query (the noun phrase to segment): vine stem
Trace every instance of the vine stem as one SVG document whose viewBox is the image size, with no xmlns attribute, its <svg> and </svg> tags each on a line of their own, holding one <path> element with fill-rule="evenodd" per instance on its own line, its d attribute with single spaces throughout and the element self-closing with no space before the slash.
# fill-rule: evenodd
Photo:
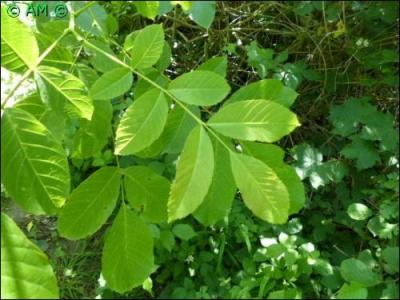
<svg viewBox="0 0 400 300">
<path fill-rule="evenodd" d="M 129 65 L 110 54 L 93 44 L 88 41 L 78 33 L 75 31 L 72 32 L 90 48 L 100 53 L 122 66 L 129 69 L 133 73 L 161 91 L 171 98 L 177 104 L 187 113 L 200 125 L 206 128 L 208 132 L 209 132 L 214 136 L 216 140 L 222 144 L 229 152 L 233 152 L 233 150 L 219 137 L 217 133 L 204 122 L 188 109 L 185 104 L 184 104 L 172 94 L 167 90 L 143 74 L 139 72 Z"/>
</svg>

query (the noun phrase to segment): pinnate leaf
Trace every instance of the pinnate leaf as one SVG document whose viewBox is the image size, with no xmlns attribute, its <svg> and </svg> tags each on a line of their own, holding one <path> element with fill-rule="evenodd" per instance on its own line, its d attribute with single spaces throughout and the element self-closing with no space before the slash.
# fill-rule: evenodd
<svg viewBox="0 0 400 300">
<path fill-rule="evenodd" d="M 192 131 L 187 139 L 183 150 L 178 162 L 176 177 L 172 185 L 170 196 L 168 202 L 168 222 L 185 217 L 196 210 L 206 196 L 212 181 L 214 166 L 214 162 L 213 147 L 210 139 L 206 131 L 200 126 L 196 126 Z"/>
</svg>

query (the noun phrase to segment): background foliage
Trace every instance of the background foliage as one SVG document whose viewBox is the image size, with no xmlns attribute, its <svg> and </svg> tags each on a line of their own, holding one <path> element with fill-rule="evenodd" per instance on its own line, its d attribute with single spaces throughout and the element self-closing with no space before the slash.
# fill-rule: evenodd
<svg viewBox="0 0 400 300">
<path fill-rule="evenodd" d="M 175 8 L 161 1 L 159 6 L 149 2 L 115 2 L 96 2 L 87 14 L 83 14 L 78 25 L 96 46 L 109 53 L 131 48 L 129 34 L 153 23 L 162 24 L 166 40 L 171 47 L 171 65 L 160 60 L 157 66 L 172 78 L 197 68 L 205 62 L 226 76 L 233 92 L 246 85 L 267 78 L 276 78 L 299 94 L 292 107 L 302 125 L 276 144 L 286 150 L 285 161 L 293 166 L 305 184 L 306 206 L 282 225 L 273 225 L 254 217 L 237 195 L 228 216 L 210 227 L 203 226 L 197 220 L 207 223 L 201 212 L 171 224 L 153 225 L 156 270 L 141 286 L 123 295 L 109 289 L 100 273 L 105 227 L 90 238 L 73 242 L 60 237 L 55 217 L 40 217 L 27 214 L 9 200 L 2 186 L 2 210 L 13 217 L 30 239 L 47 254 L 56 274 L 61 298 L 97 297 L 112 298 L 315 298 L 378 298 L 387 299 L 398 298 L 399 264 L 398 234 L 399 205 L 398 195 L 398 2 L 384 2 L 223 2 L 202 4 L 180 0 Z M 78 124 L 70 121 L 65 128 L 51 127 L 55 132 L 66 131 L 65 148 L 74 150 L 68 160 L 74 188 L 101 167 L 115 164 L 110 134 L 115 132 L 121 113 L 149 87 L 139 81 L 132 90 L 107 91 L 126 95 L 100 109 L 104 115 L 99 117 L 112 119 L 115 129 L 101 129 L 103 141 L 97 146 L 89 137 L 100 128 L 83 120 Z M 61 42 L 65 53 L 54 52 L 51 58 L 56 68 L 63 64 L 75 67 L 80 78 L 91 86 L 99 74 L 111 70 L 113 62 L 87 47 L 83 47 L 70 35 Z M 175 176 L 175 160 L 184 143 L 178 140 L 169 147 L 180 145 L 173 155 L 162 155 L 153 160 L 145 155 L 124 157 L 119 162 L 122 166 L 143 165 L 169 179 Z M 55 23 L 37 19 L 35 28 L 48 35 L 59 36 Z M 39 111 L 42 123 L 55 122 L 57 116 Z M 89 92 L 92 98 L 112 97 L 97 92 L 94 85 Z M 41 70 L 43 82 L 52 76 L 52 68 Z M 117 70 L 122 81 L 132 81 L 127 74 Z M 204 108 L 197 115 L 208 116 L 215 112 Z M 85 116 L 87 108 L 69 113 Z M 164 78 L 151 77 L 162 86 Z M 32 96 L 30 102 L 34 104 L 38 97 Z M 77 2 L 77 10 L 85 5 Z M 129 170 L 133 179 L 136 170 Z M 63 236 L 68 236 L 68 229 L 64 229 Z M 212 57 L 223 57 L 210 62 Z M 150 172 L 146 169 L 137 172 Z"/>
</svg>

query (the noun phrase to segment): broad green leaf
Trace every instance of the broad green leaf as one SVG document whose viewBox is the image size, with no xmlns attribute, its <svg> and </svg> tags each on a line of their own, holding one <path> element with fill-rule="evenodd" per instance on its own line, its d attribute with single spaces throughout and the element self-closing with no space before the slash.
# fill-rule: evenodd
<svg viewBox="0 0 400 300">
<path fill-rule="evenodd" d="M 1 165 L 2 181 L 7 191 L 13 199 L 27 211 L 36 214 L 54 214 L 56 210 L 64 204 L 65 200 L 69 193 L 70 183 L 70 176 L 66 154 L 60 144 L 47 128 L 30 114 L 20 109 L 14 108 L 10 108 L 5 110 L 2 117 L 1 144 Z"/>
<path fill-rule="evenodd" d="M 171 63 L 172 57 L 172 53 L 171 48 L 168 42 L 166 40 L 164 43 L 163 50 L 159 59 L 155 66 L 160 72 L 163 72 Z"/>
<path fill-rule="evenodd" d="M 203 27 L 207 30 L 211 25 L 214 19 L 215 13 L 215 1 L 193 1 L 192 7 L 191 7 L 189 16 L 194 22 Z"/>
<path fill-rule="evenodd" d="M 288 289 L 281 290 L 277 290 L 270 293 L 269 292 L 268 299 L 303 299 L 300 291 L 294 288 L 286 288 Z"/>
<path fill-rule="evenodd" d="M 41 249 L 28 239 L 21 230 L 10 217 L 1 212 L 1 299 L 59 299 L 59 292 L 55 275 L 46 255 L 41 250 Z"/>
<path fill-rule="evenodd" d="M 280 180 L 284 183 L 288 191 L 290 199 L 290 203 L 289 214 L 297 213 L 304 205 L 305 201 L 305 194 L 304 187 L 294 168 L 288 165 L 283 162 L 284 156 L 284 151 L 279 147 L 275 145 L 251 142 L 241 142 L 245 154 L 247 154 L 255 158 L 260 160 L 270 167 L 278 176 Z"/>
<path fill-rule="evenodd" d="M 107 20 L 107 13 L 103 6 L 99 5 L 98 3 L 94 3 L 94 4 L 85 9 L 75 20 L 76 25 L 82 30 L 86 32 L 87 34 L 91 34 L 97 36 L 108 35 Z M 71 3 L 75 11 L 77 11 L 85 6 L 87 4 L 83 1 L 75 1 Z"/>
<path fill-rule="evenodd" d="M 209 120 L 208 124 L 214 129 L 220 133 L 229 137 L 243 140 L 269 142 L 274 142 L 280 139 L 284 136 L 288 134 L 300 125 L 295 114 L 283 106 L 272 101 L 260 100 L 245 100 L 225 106 L 220 110 Z"/>
<path fill-rule="evenodd" d="M 240 144 L 243 148 L 243 152 L 260 160 L 270 166 L 273 165 L 279 165 L 283 163 L 285 153 L 283 149 L 276 145 L 272 144 L 268 144 L 253 142 L 241 141 Z"/>
<path fill-rule="evenodd" d="M 213 139 L 214 157 L 215 164 L 213 178 L 210 188 L 204 200 L 194 214 L 194 217 L 205 226 L 211 225 L 224 218 L 229 213 L 236 191 L 236 187 L 232 172 L 230 165 L 230 159 L 228 150 L 219 142 Z"/>
<path fill-rule="evenodd" d="M 164 88 L 166 88 L 169 82 L 170 81 L 168 77 L 161 73 L 161 72 L 154 69 L 150 69 L 151 71 L 145 73 L 146 77 L 150 79 L 155 83 Z M 134 97 L 137 98 L 139 97 L 145 93 L 149 90 L 154 88 L 154 86 L 146 80 L 142 78 L 139 78 L 135 85 L 134 90 Z"/>
<path fill-rule="evenodd" d="M 250 84 L 243 87 L 237 91 L 226 101 L 226 105 L 230 104 L 234 102 L 244 100 L 259 99 L 263 99 L 272 101 L 280 104 L 286 107 L 290 107 L 296 99 L 298 95 L 295 91 L 283 85 L 282 82 L 276 79 L 265 79 Z"/>
<path fill-rule="evenodd" d="M 62 236 L 72 240 L 82 239 L 96 232 L 106 221 L 111 214 L 114 208 L 119 195 L 120 187 L 120 174 L 118 169 L 114 167 L 103 167 L 92 174 L 77 187 L 71 194 L 64 207 L 61 209 L 58 220 L 58 230 Z"/>
<path fill-rule="evenodd" d="M 155 17 L 158 15 L 159 9 L 159 1 L 135 1 L 134 4 L 135 5 L 137 10 L 141 15 L 154 21 Z"/>
<path fill-rule="evenodd" d="M 218 74 L 221 76 L 226 77 L 227 73 L 227 65 L 228 61 L 226 56 L 222 56 L 218 57 L 215 57 L 208 60 L 202 64 L 197 68 L 197 70 L 210 71 Z"/>
<path fill-rule="evenodd" d="M 175 244 L 175 239 L 173 233 L 169 230 L 162 230 L 160 234 L 160 241 L 163 246 L 167 251 L 171 252 L 171 251 Z"/>
<path fill-rule="evenodd" d="M 165 147 L 162 152 L 169 153 L 180 153 L 182 150 L 187 137 L 191 131 L 197 124 L 196 120 L 190 115 L 182 108 L 176 105 L 169 114 L 166 126 L 164 131 L 161 137 L 165 142 Z M 200 119 L 200 112 L 198 108 L 193 106 L 187 108 L 196 116 Z"/>
<path fill-rule="evenodd" d="M 21 109 L 31 114 L 39 121 L 49 129 L 57 139 L 62 140 L 64 135 L 65 125 L 64 115 L 56 111 L 52 110 L 44 103 L 42 101 L 39 95 L 35 92 L 24 99 L 16 103 L 13 107 Z"/>
<path fill-rule="evenodd" d="M 168 114 L 168 106 L 167 101 L 163 93 L 158 90 L 154 89 L 144 94 L 134 101 L 134 102 L 126 111 L 121 120 L 116 133 L 115 152 L 118 155 L 127 155 L 134 154 L 144 149 L 152 144 L 161 134 L 167 120 Z"/>
<path fill-rule="evenodd" d="M 180 106 L 174 106 L 169 113 L 166 125 L 163 132 L 159 138 L 148 148 L 137 154 L 138 156 L 145 157 L 154 157 L 161 154 L 166 153 L 179 154 L 182 150 L 187 137 L 191 131 L 197 124 L 196 120 Z M 187 109 L 200 119 L 200 112 L 198 106 L 190 106 Z"/>
<path fill-rule="evenodd" d="M 170 187 L 170 182 L 165 178 L 157 174 L 150 168 L 143 166 L 134 166 L 123 170 L 124 178 L 124 183 L 127 199 L 135 209 L 143 213 L 144 217 L 150 221 L 156 223 L 160 223 L 167 220 L 167 204 Z"/>
<path fill-rule="evenodd" d="M 231 153 L 231 163 L 233 175 L 237 186 L 241 193 L 244 201 L 246 205 L 255 215 L 264 220 L 274 224 L 281 224 L 286 222 L 288 217 L 290 202 L 289 194 L 287 188 L 272 169 L 258 159 L 243 154 Z"/>
<path fill-rule="evenodd" d="M 196 236 L 197 235 L 196 233 L 190 225 L 186 224 L 177 224 L 173 227 L 172 231 L 176 237 L 177 237 L 182 240 L 187 241 Z"/>
<path fill-rule="evenodd" d="M 346 157 L 350 159 L 355 159 L 356 163 L 357 169 L 360 170 L 366 169 L 374 166 L 375 164 L 380 162 L 380 157 L 378 152 L 371 141 L 366 141 L 362 139 L 357 135 L 352 138 L 352 142 L 344 147 L 340 152 L 342 154 Z"/>
<path fill-rule="evenodd" d="M 397 235 L 399 230 L 399 227 L 397 223 L 389 223 L 384 220 L 381 216 L 377 215 L 372 218 L 368 221 L 367 227 L 374 237 L 378 236 L 379 238 L 384 239 L 390 239 L 394 236 L 392 235 Z"/>
<path fill-rule="evenodd" d="M 64 47 L 58 44 L 53 48 L 53 50 L 48 53 L 41 63 L 41 65 L 45 65 L 54 67 L 60 69 L 64 70 L 68 70 L 72 66 L 74 62 L 74 58 L 71 52 L 68 48 Z M 36 37 L 41 55 L 51 46 L 54 41 L 47 35 L 42 33 L 36 33 Z"/>
<path fill-rule="evenodd" d="M 179 100 L 189 104 L 205 106 L 210 106 L 216 104 L 224 99 L 228 94 L 231 88 L 223 77 L 211 71 L 192 71 L 192 72 L 183 74 L 172 81 L 168 87 L 169 92 L 175 96 Z"/>
<path fill-rule="evenodd" d="M 367 299 L 368 294 L 368 290 L 364 287 L 356 282 L 351 282 L 353 283 L 347 284 L 345 283 L 338 292 L 337 299 Z"/>
<path fill-rule="evenodd" d="M 13 18 L 8 15 L 6 5 L 2 4 L 1 7 L 1 65 L 10 71 L 19 72 L 24 72 L 27 68 L 35 69 L 39 56 L 39 48 L 35 37 L 31 29 L 17 18 Z"/>
<path fill-rule="evenodd" d="M 214 167 L 214 157 L 212 144 L 206 131 L 200 125 L 192 130 L 186 141 L 184 148 L 178 162 L 176 177 L 172 185 L 170 195 L 168 202 L 168 221 L 171 222 L 177 219 L 183 218 L 192 213 L 197 209 L 204 199 L 208 192 L 212 179 Z"/>
<path fill-rule="evenodd" d="M 132 74 L 129 69 L 123 68 L 116 68 L 102 75 L 91 87 L 89 93 L 90 97 L 94 100 L 107 100 L 118 97 L 122 95 L 128 91 L 132 87 L 133 78 Z"/>
<path fill-rule="evenodd" d="M 73 151 L 72 156 L 79 158 L 89 158 L 101 150 L 107 144 L 111 131 L 111 124 L 113 112 L 113 108 L 111 103 L 107 101 L 94 101 L 94 110 L 92 118 L 90 121 L 83 119 L 80 120 L 80 127 L 74 136 L 73 143 Z"/>
<path fill-rule="evenodd" d="M 111 228 L 106 237 L 102 257 L 102 272 L 107 283 L 110 288 L 120 293 L 128 291 L 137 286 L 141 285 L 144 281 L 151 273 L 154 267 L 153 246 L 153 239 L 152 234 L 149 228 L 135 213 L 131 211 L 123 204 Z"/>
<path fill-rule="evenodd" d="M 64 71 L 59 70 L 55 68 L 46 66 L 40 66 L 38 69 L 38 79 L 40 82 L 40 91 L 43 99 L 49 103 L 51 107 L 58 111 L 65 105 L 65 109 L 70 117 L 81 117 L 90 120 L 94 109 L 92 101 L 87 95 L 87 91 L 86 87 L 80 79 Z"/>
<path fill-rule="evenodd" d="M 117 58 L 112 50 L 109 45 L 102 41 L 96 40 L 84 40 L 84 44 L 86 47 L 86 51 L 91 57 L 90 62 L 95 69 L 103 73 L 110 71 L 116 68 L 120 68 L 122 66 L 110 57 Z"/>
<path fill-rule="evenodd" d="M 368 218 L 372 215 L 372 211 L 365 205 L 361 203 L 353 203 L 347 208 L 347 212 L 350 217 L 355 220 L 364 220 Z"/>
<path fill-rule="evenodd" d="M 386 269 L 388 273 L 392 274 L 399 273 L 399 247 L 386 247 L 382 252 L 382 256 L 386 263 L 385 269 Z"/>
<path fill-rule="evenodd" d="M 75 73 L 77 77 L 79 77 L 86 86 L 86 87 L 90 88 L 99 77 L 99 76 L 95 70 L 87 65 L 78 63 L 78 64 L 75 65 Z"/>
<path fill-rule="evenodd" d="M 364 287 L 370 287 L 376 285 L 380 282 L 380 276 L 376 273 L 363 262 L 360 260 L 352 258 L 344 260 L 341 264 L 340 271 L 342 276 L 346 281 L 350 282 L 354 282 L 358 283 Z"/>
<path fill-rule="evenodd" d="M 164 34 L 163 30 L 162 25 L 155 24 L 146 27 L 139 31 L 133 43 L 132 50 L 132 67 L 134 68 L 143 69 L 148 68 L 154 65 L 159 59 L 163 51 L 164 43 Z"/>
</svg>

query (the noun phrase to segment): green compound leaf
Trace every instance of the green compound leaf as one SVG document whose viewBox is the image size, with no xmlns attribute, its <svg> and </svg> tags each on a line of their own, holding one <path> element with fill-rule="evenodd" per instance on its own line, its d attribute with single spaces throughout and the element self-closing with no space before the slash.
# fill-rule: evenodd
<svg viewBox="0 0 400 300">
<path fill-rule="evenodd" d="M 245 204 L 257 217 L 274 224 L 281 224 L 286 222 L 288 217 L 290 202 L 289 194 L 287 188 L 274 171 L 260 160 L 244 154 L 231 153 L 231 165 L 236 184 L 242 195 Z"/>
<path fill-rule="evenodd" d="M 219 142 L 213 139 L 214 155 L 215 164 L 213 178 L 210 188 L 203 202 L 195 212 L 194 217 L 205 226 L 211 225 L 224 218 L 229 212 L 236 193 L 236 187 L 232 172 L 230 165 L 230 158 L 228 150 Z"/>
<path fill-rule="evenodd" d="M 196 210 L 202 202 L 207 194 L 213 177 L 214 163 L 213 147 L 211 141 L 203 127 L 199 126 L 194 128 L 187 139 L 183 150 L 178 162 L 176 177 L 172 185 L 170 196 L 168 202 L 168 221 L 171 222 L 185 217 Z"/>
<path fill-rule="evenodd" d="M 72 193 L 66 204 L 62 209 L 59 215 L 58 224 L 58 230 L 63 237 L 74 240 L 84 238 L 96 232 L 106 221 L 111 214 L 114 208 L 119 195 L 120 185 L 120 174 L 118 168 L 114 167 L 103 167 L 91 175 L 76 188 Z"/>
<path fill-rule="evenodd" d="M 152 234 L 149 228 L 135 213 L 131 211 L 123 204 L 111 228 L 106 237 L 103 250 L 102 263 L 102 272 L 107 283 L 110 288 L 120 293 L 128 291 L 137 286 L 141 285 L 154 269 L 153 244 L 153 239 Z"/>
<path fill-rule="evenodd" d="M 27 68 L 35 69 L 39 56 L 39 48 L 35 37 L 31 29 L 17 18 L 13 18 L 8 15 L 6 6 L 2 4 L 1 7 L 1 66 L 2 66 L 11 71 L 23 73 Z"/>
<path fill-rule="evenodd" d="M 2 118 L 1 143 L 1 165 L 2 181 L 6 189 L 12 198 L 27 211 L 36 214 L 55 214 L 58 207 L 61 207 L 69 193 L 70 186 L 70 174 L 66 155 L 60 144 L 48 129 L 29 113 L 17 108 L 9 108 L 4 111 Z"/>
<path fill-rule="evenodd" d="M 1 299 L 59 299 L 59 292 L 56 278 L 46 255 L 33 243 L 29 240 L 11 218 L 5 214 L 1 212 Z"/>
<path fill-rule="evenodd" d="M 211 71 L 192 71 L 192 72 L 183 74 L 172 81 L 168 87 L 169 92 L 175 96 L 179 100 L 189 104 L 203 106 L 210 106 L 218 103 L 224 99 L 228 94 L 231 88 L 223 77 Z"/>
<path fill-rule="evenodd" d="M 252 141 L 275 142 L 292 131 L 301 124 L 297 120 L 296 115 L 283 106 L 271 101 L 261 100 L 245 100 L 225 106 L 220 110 L 210 119 L 208 123 L 213 129 L 226 136 L 238 139 Z"/>
<path fill-rule="evenodd" d="M 127 199 L 135 209 L 142 212 L 144 217 L 150 221 L 156 223 L 167 221 L 167 204 L 170 188 L 170 182 L 164 177 L 159 175 L 149 168 L 144 166 L 134 166 L 123 170 L 124 178 L 124 183 Z"/>
<path fill-rule="evenodd" d="M 93 100 L 107 100 L 115 98 L 120 96 L 127 92 L 131 88 L 133 80 L 133 76 L 129 69 L 123 68 L 116 68 L 104 74 L 92 85 L 90 89 L 89 94 Z"/>
<path fill-rule="evenodd" d="M 38 69 L 38 78 L 39 86 L 42 98 L 48 102 L 53 109 L 60 111 L 65 105 L 65 109 L 68 115 L 73 118 L 81 117 L 90 120 L 94 109 L 92 101 L 87 95 L 87 89 L 83 82 L 78 78 L 73 75 L 55 68 L 47 66 L 40 66 Z"/>
<path fill-rule="evenodd" d="M 158 139 L 162 133 L 168 117 L 168 103 L 163 93 L 155 89 L 152 89 L 139 97 L 126 111 L 121 120 L 116 133 L 115 148 L 115 154 L 120 155 L 128 155 L 137 153 L 151 145 L 154 141 Z"/>
<path fill-rule="evenodd" d="M 162 25 L 154 25 L 150 25 L 139 31 L 133 43 L 132 50 L 131 49 L 132 59 L 131 65 L 133 68 L 142 69 L 148 68 L 157 63 L 163 51 L 164 43 L 164 34 L 163 30 Z"/>
</svg>

